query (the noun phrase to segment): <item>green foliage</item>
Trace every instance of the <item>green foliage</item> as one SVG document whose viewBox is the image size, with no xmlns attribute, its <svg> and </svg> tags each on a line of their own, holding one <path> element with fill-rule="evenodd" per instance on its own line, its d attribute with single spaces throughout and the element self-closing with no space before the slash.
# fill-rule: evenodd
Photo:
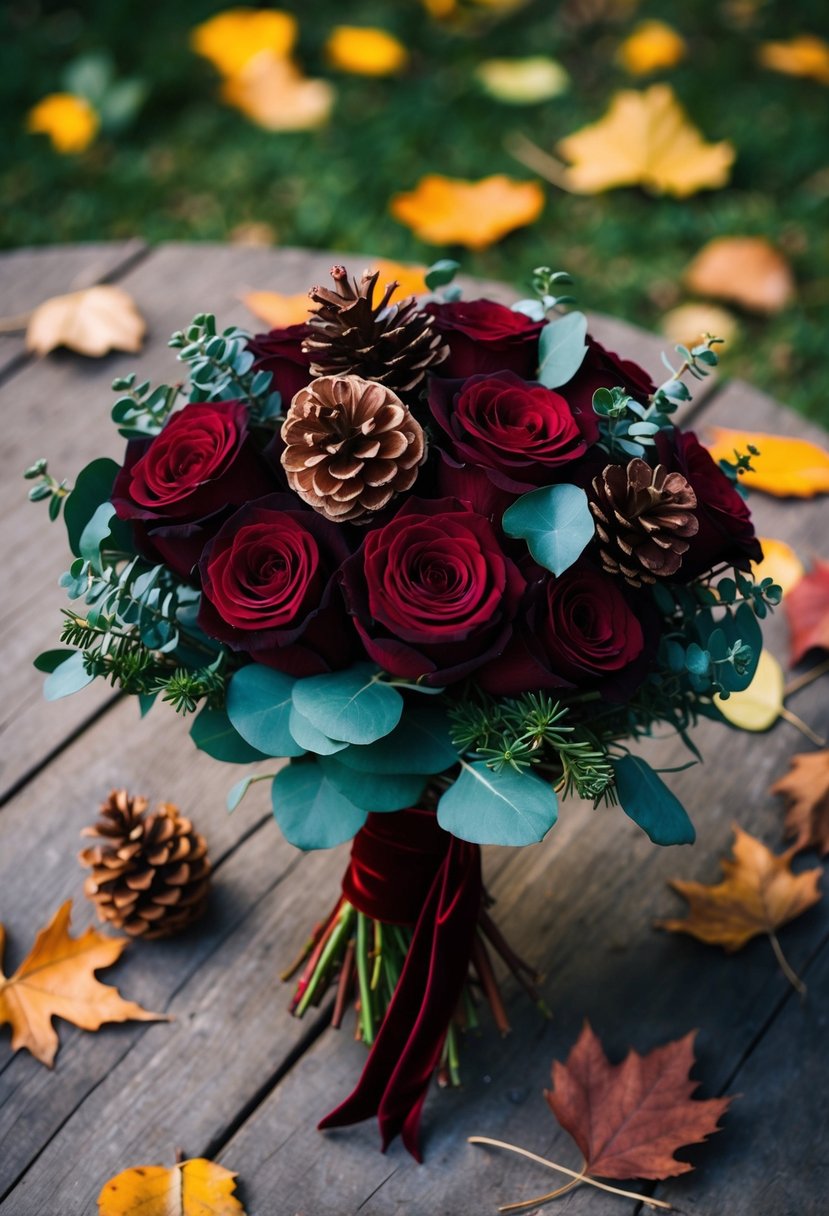
<svg viewBox="0 0 829 1216">
<path fill-rule="evenodd" d="M 534 490 L 524 495 L 509 507 L 503 516 L 502 525 L 507 535 L 525 540 L 532 556 L 539 564 L 557 575 L 561 574 L 576 561 L 594 536 L 595 527 L 585 491 L 577 486 L 564 483 Z"/>
<path fill-rule="evenodd" d="M 553 389 L 565 384 L 576 374 L 587 352 L 586 342 L 587 320 L 583 313 L 575 311 L 548 322 L 542 329 L 539 340 L 539 365 L 537 375 L 538 381 L 548 388 Z"/>
<path fill-rule="evenodd" d="M 552 291 L 560 285 L 570 286 L 573 281 L 571 276 L 563 271 L 553 271 L 550 267 L 542 266 L 534 269 L 532 273 L 531 285 L 536 297 L 520 300 L 512 305 L 513 310 L 521 312 L 536 321 L 544 320 L 548 313 L 565 305 L 575 304 L 576 300 L 572 295 L 555 295 Z"/>
<path fill-rule="evenodd" d="M 340 755 L 320 756 L 318 763 L 331 786 L 355 805 L 368 812 L 389 812 L 403 809 L 417 804 L 424 790 L 427 779 L 425 775 L 400 772 L 379 773 L 358 771 L 343 763 Z"/>
<path fill-rule="evenodd" d="M 33 502 L 48 501 L 48 511 L 50 519 L 54 521 L 58 518 L 63 504 L 71 492 L 68 482 L 64 481 L 59 482 L 48 473 L 48 463 L 46 459 L 41 458 L 23 472 L 24 479 L 37 482 L 28 492 L 28 499 Z"/>
<path fill-rule="evenodd" d="M 346 742 L 331 739 L 318 729 L 296 709 L 296 706 L 292 704 L 289 717 L 289 729 L 294 740 L 301 748 L 319 755 L 328 755 L 337 753 L 351 746 Z"/>
<path fill-rule="evenodd" d="M 654 770 L 639 756 L 627 755 L 612 762 L 616 780 L 616 792 L 622 809 L 649 837 L 654 843 L 662 845 L 691 844 L 695 839 L 695 830 L 684 808 Z"/>
<path fill-rule="evenodd" d="M 229 719 L 242 738 L 259 751 L 274 757 L 297 757 L 305 751 L 295 740 L 289 728 L 294 678 L 255 662 L 237 670 L 228 684 L 226 708 Z"/>
<path fill-rule="evenodd" d="M 445 830 L 460 838 L 481 844 L 524 845 L 539 842 L 557 820 L 557 797 L 550 784 L 529 772 L 518 772 L 510 768 L 495 771 L 482 761 L 468 763 L 464 761 L 458 778 L 441 797 L 438 807 L 438 821 Z"/>
<path fill-rule="evenodd" d="M 363 825 L 366 819 L 366 811 L 354 805 L 331 784 L 318 763 L 314 761 L 293 762 L 281 770 L 273 780 L 272 789 L 273 812 L 282 833 L 290 843 L 303 850 L 333 847 L 350 839 Z"/>
<path fill-rule="evenodd" d="M 360 663 L 342 671 L 297 680 L 293 690 L 293 703 L 302 716 L 329 738 L 359 745 L 370 744 L 390 733 L 400 721 L 403 709 L 403 698 L 398 691 L 382 680 L 382 674 L 372 664 Z"/>
<path fill-rule="evenodd" d="M 112 390 L 120 394 L 112 406 L 111 415 L 113 421 L 118 427 L 120 435 L 126 438 L 150 438 L 159 432 L 176 405 L 182 390 L 182 385 L 160 385 L 154 388 L 148 379 L 136 385 L 136 373 L 113 379 Z"/>
<path fill-rule="evenodd" d="M 64 510 L 64 517 L 70 549 L 75 556 L 82 556 L 81 542 L 84 531 L 101 505 L 108 505 L 114 483 L 119 467 L 116 462 L 108 458 L 99 458 L 86 465 L 77 476 L 74 487 L 68 497 Z M 112 538 L 127 554 L 133 549 L 128 525 L 122 523 L 114 528 L 117 536 Z M 114 530 L 108 527 L 101 537 L 101 541 Z M 100 543 L 95 546 L 96 556 L 100 559 Z"/>
<path fill-rule="evenodd" d="M 103 131 L 110 134 L 120 134 L 134 122 L 149 90 L 146 81 L 136 78 L 117 79 L 114 62 L 108 54 L 101 52 L 92 52 L 78 57 L 69 64 L 63 73 L 63 84 L 66 91 L 85 98 L 99 114 Z"/>
<path fill-rule="evenodd" d="M 178 351 L 178 359 L 187 366 L 190 380 L 189 401 L 196 402 L 242 399 L 248 403 L 252 421 L 259 425 L 274 425 L 280 415 L 281 398 L 279 393 L 271 390 L 272 373 L 252 370 L 254 356 L 246 347 L 251 335 L 248 331 L 235 326 L 228 327 L 217 334 L 215 317 L 208 312 L 196 316 L 186 330 L 173 333 L 168 345 Z"/>
<path fill-rule="evenodd" d="M 265 758 L 262 753 L 248 744 L 237 732 L 223 709 L 204 706 L 194 719 L 190 731 L 190 735 L 197 748 L 215 759 L 228 763 L 251 763 Z"/>
<path fill-rule="evenodd" d="M 363 746 L 350 746 L 337 757 L 343 765 L 363 774 L 393 774 L 399 772 L 432 775 L 441 773 L 457 762 L 458 752 L 451 739 L 448 714 L 442 706 L 406 704 L 401 721 L 392 732 L 373 743 Z"/>
<path fill-rule="evenodd" d="M 428 269 L 424 277 L 427 288 L 431 291 L 447 286 L 452 283 L 460 267 L 460 263 L 451 259 L 440 259 L 432 264 Z"/>
</svg>

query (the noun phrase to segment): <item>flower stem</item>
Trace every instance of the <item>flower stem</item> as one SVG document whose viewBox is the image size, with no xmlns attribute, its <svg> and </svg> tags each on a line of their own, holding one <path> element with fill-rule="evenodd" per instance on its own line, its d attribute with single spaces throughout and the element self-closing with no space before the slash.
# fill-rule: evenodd
<svg viewBox="0 0 829 1216">
<path fill-rule="evenodd" d="M 373 1044 L 374 1036 L 371 993 L 368 962 L 368 946 L 367 937 L 368 917 L 358 911 L 357 916 L 357 930 L 356 953 L 359 993 L 360 991 L 360 1020 L 363 1040 L 369 1047 Z"/>
</svg>

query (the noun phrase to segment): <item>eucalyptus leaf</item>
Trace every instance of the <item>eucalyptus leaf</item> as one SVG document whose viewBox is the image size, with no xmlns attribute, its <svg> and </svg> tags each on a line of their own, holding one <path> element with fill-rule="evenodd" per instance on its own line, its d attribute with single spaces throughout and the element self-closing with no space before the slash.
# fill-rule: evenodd
<svg viewBox="0 0 829 1216">
<path fill-rule="evenodd" d="M 557 575 L 561 574 L 576 561 L 594 536 L 595 527 L 585 491 L 577 486 L 564 483 L 534 490 L 524 495 L 509 507 L 503 517 L 503 527 L 508 536 L 525 539 L 532 556 L 539 564 Z"/>
<path fill-rule="evenodd" d="M 616 782 L 616 790 L 622 809 L 649 837 L 653 842 L 662 845 L 692 844 L 695 839 L 695 829 L 683 806 L 648 763 L 638 756 L 628 755 L 612 761 Z"/>
<path fill-rule="evenodd" d="M 451 739 L 448 716 L 442 706 L 406 706 L 401 722 L 389 735 L 369 745 L 349 747 L 339 758 L 342 764 L 362 773 L 393 774 L 402 772 L 432 775 L 442 772 L 457 762 L 458 752 Z"/>
<path fill-rule="evenodd" d="M 441 259 L 431 265 L 426 272 L 424 279 L 427 288 L 432 291 L 439 287 L 445 286 L 451 282 L 460 268 L 460 263 L 450 259 Z"/>
<path fill-rule="evenodd" d="M 228 792 L 226 799 L 226 807 L 228 812 L 234 811 L 242 801 L 254 779 L 251 775 L 241 779 L 234 784 Z"/>
<path fill-rule="evenodd" d="M 393 773 L 383 774 L 359 772 L 342 763 L 337 756 L 321 756 L 318 763 L 329 783 L 340 793 L 367 812 L 388 812 L 401 810 L 416 804 L 421 796 L 427 780 L 426 775 L 420 775 Z"/>
<path fill-rule="evenodd" d="M 228 686 L 227 701 L 227 716 L 241 737 L 258 751 L 274 757 L 297 757 L 306 750 L 296 742 L 289 728 L 294 678 L 261 664 L 253 663 L 242 668 L 233 675 Z"/>
<path fill-rule="evenodd" d="M 43 689 L 44 698 L 49 701 L 53 701 L 75 693 L 88 685 L 95 677 L 86 670 L 84 663 L 84 655 L 82 651 L 76 651 L 52 670 L 44 682 Z"/>
<path fill-rule="evenodd" d="M 236 731 L 224 710 L 205 706 L 194 720 L 190 730 L 190 735 L 198 749 L 220 761 L 232 763 L 251 763 L 268 757 L 247 743 Z"/>
<path fill-rule="evenodd" d="M 438 822 L 444 830 L 459 838 L 481 844 L 495 844 L 517 846 L 539 842 L 557 820 L 557 797 L 552 785 L 531 773 L 519 773 L 509 767 L 495 773 L 483 762 L 470 763 L 464 762 L 459 777 L 442 796 L 438 805 Z"/>
<path fill-rule="evenodd" d="M 403 709 L 403 699 L 400 693 L 389 685 L 378 681 L 378 671 L 373 665 L 362 663 L 338 672 L 329 673 L 298 680 L 293 688 L 293 702 L 299 712 L 319 730 L 330 738 L 361 745 L 369 744 L 391 732 L 400 720 Z"/>
<path fill-rule="evenodd" d="M 49 674 L 53 672 L 59 666 L 77 652 L 72 649 L 62 648 L 60 649 L 54 649 L 40 653 L 33 661 L 33 665 L 37 671 Z"/>
<path fill-rule="evenodd" d="M 540 383 L 549 388 L 556 388 L 569 382 L 579 369 L 587 352 L 586 342 L 587 318 L 580 311 L 573 311 L 545 325 L 541 331 L 539 342 L 539 365 L 537 378 Z"/>
<path fill-rule="evenodd" d="M 350 745 L 345 742 L 331 739 L 320 731 L 292 705 L 289 717 L 289 729 L 296 743 L 305 750 L 320 755 L 329 755 L 350 749 Z"/>
<path fill-rule="evenodd" d="M 284 836 L 290 843 L 303 850 L 333 847 L 352 838 L 365 822 L 367 816 L 366 811 L 356 806 L 334 788 L 326 778 L 318 763 L 302 761 L 288 765 L 277 774 L 272 785 L 272 802 L 274 816 Z"/>
<path fill-rule="evenodd" d="M 100 505 L 110 500 L 115 478 L 120 469 L 116 462 L 108 458 L 98 458 L 83 468 L 78 475 L 73 489 L 66 499 L 64 515 L 70 549 L 75 556 L 81 555 L 80 542 L 82 533 Z M 123 523 L 124 535 L 129 536 L 127 525 Z"/>
</svg>

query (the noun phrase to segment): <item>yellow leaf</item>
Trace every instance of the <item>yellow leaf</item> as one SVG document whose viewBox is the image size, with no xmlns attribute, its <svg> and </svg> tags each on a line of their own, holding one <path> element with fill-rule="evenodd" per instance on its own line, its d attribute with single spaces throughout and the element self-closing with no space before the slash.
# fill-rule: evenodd
<svg viewBox="0 0 829 1216">
<path fill-rule="evenodd" d="M 387 31 L 376 27 L 363 27 L 343 25 L 335 27 L 327 41 L 325 50 L 330 61 L 336 68 L 346 72 L 371 76 L 384 76 L 393 74 L 403 69 L 407 63 L 408 55 L 406 48 L 399 40 Z"/>
<path fill-rule="evenodd" d="M 481 62 L 476 69 L 475 75 L 489 95 L 506 104 L 531 104 L 557 97 L 567 91 L 570 81 L 566 70 L 555 60 L 546 56 L 532 56 L 527 58 L 504 59 L 491 59 Z"/>
<path fill-rule="evenodd" d="M 534 222 L 543 210 L 544 194 L 538 183 L 516 181 L 500 173 L 474 182 L 435 175 L 425 175 L 412 192 L 397 194 L 389 204 L 392 215 L 414 231 L 419 238 L 428 243 L 441 245 L 457 243 L 473 249 L 483 249 L 494 243 L 514 229 Z"/>
<path fill-rule="evenodd" d="M 244 1216 L 244 1209 L 234 1194 L 237 1174 L 204 1158 L 198 1158 L 186 1161 L 171 1168 L 156 1165 L 135 1167 L 121 1172 L 105 1184 L 98 1197 L 98 1216 L 156 1216 Z"/>
<path fill-rule="evenodd" d="M 329 117 L 334 97 L 334 90 L 327 81 L 305 78 L 292 62 L 270 51 L 263 51 L 247 63 L 239 73 L 225 80 L 222 87 L 222 98 L 263 128 L 273 131 L 303 130 L 316 127 L 326 122 Z"/>
<path fill-rule="evenodd" d="M 757 583 L 769 577 L 782 589 L 784 595 L 793 588 L 805 573 L 803 564 L 795 552 L 786 542 L 772 538 L 760 537 L 759 539 L 763 549 L 763 561 L 752 563 L 752 575 Z"/>
<path fill-rule="evenodd" d="M 273 328 L 282 328 L 306 322 L 312 305 L 307 292 L 286 295 L 270 291 L 256 291 L 243 295 L 243 301 L 248 309 L 258 318 Z"/>
<path fill-rule="evenodd" d="M 12 1029 L 11 1050 L 25 1049 L 50 1068 L 60 1044 L 51 1019 L 60 1017 L 85 1030 L 96 1031 L 106 1022 L 165 1020 L 164 1015 L 150 1013 L 133 1002 L 124 1000 L 115 987 L 103 984 L 95 978 L 94 971 L 113 965 L 126 947 L 127 941 L 107 937 L 90 927 L 78 938 L 70 937 L 69 926 L 72 904 L 70 899 L 63 904 L 47 927 L 40 931 L 28 956 L 12 976 L 6 977 L 0 968 L 0 1026 L 10 1022 Z M 0 965 L 4 943 L 4 929 L 0 924 Z"/>
<path fill-rule="evenodd" d="M 263 50 L 281 58 L 289 55 L 296 39 L 297 25 L 295 18 L 287 13 L 271 9 L 263 10 L 241 7 L 220 12 L 194 28 L 191 33 L 191 46 L 198 54 L 207 59 L 225 76 L 236 75 Z"/>
<path fill-rule="evenodd" d="M 829 43 L 814 35 L 804 34 L 787 41 L 773 41 L 762 44 L 758 52 L 758 57 L 761 64 L 769 69 L 786 74 L 809 78 L 829 86 Z"/>
<path fill-rule="evenodd" d="M 654 193 L 685 197 L 705 188 L 717 188 L 726 185 L 735 154 L 730 142 L 706 143 L 700 133 L 689 121 L 670 86 L 655 83 L 645 91 L 623 90 L 615 94 L 606 116 L 559 142 L 558 150 L 571 164 L 566 176 L 566 187 L 576 192 L 595 193 L 621 186 L 640 185 Z"/>
<path fill-rule="evenodd" d="M 424 278 L 428 268 L 422 265 L 400 263 L 384 259 L 374 259 L 369 262 L 369 270 L 379 272 L 379 278 L 378 282 L 382 285 L 394 280 L 400 285 L 390 298 L 395 299 L 411 295 L 422 295 L 429 291 Z"/>
<path fill-rule="evenodd" d="M 760 454 L 752 459 L 755 471 L 743 474 L 740 481 L 748 487 L 780 497 L 812 497 L 819 493 L 829 493 L 829 452 L 806 440 L 784 436 L 711 426 L 711 440 L 707 446 L 716 462 L 722 459 L 733 460 L 735 450 L 745 453 L 749 445 L 756 446 Z"/>
<path fill-rule="evenodd" d="M 42 355 L 62 345 L 87 356 L 101 356 L 112 350 L 135 352 L 140 350 L 146 326 L 131 297 L 123 289 L 113 286 L 97 286 L 88 289 L 49 299 L 34 310 L 28 325 L 26 337 L 27 348 Z"/>
<path fill-rule="evenodd" d="M 660 20 L 647 20 L 640 23 L 622 44 L 619 49 L 619 58 L 624 68 L 632 75 L 646 75 L 655 71 L 675 67 L 685 56 L 687 49 L 684 39 L 670 26 Z"/>
<path fill-rule="evenodd" d="M 673 344 L 683 344 L 690 347 L 702 341 L 705 335 L 709 334 L 721 338 L 726 344 L 725 348 L 717 346 L 717 355 L 721 358 L 738 336 L 738 325 L 734 316 L 726 310 L 717 306 L 703 303 L 689 303 L 675 308 L 663 316 L 660 328 Z"/>
<path fill-rule="evenodd" d="M 750 310 L 765 313 L 775 313 L 783 309 L 795 295 L 795 283 L 788 261 L 763 237 L 717 237 L 705 245 L 691 262 L 685 274 L 686 283 L 691 290 L 700 294 L 732 301 Z"/>
<path fill-rule="evenodd" d="M 782 668 L 777 659 L 765 648 L 761 653 L 756 672 L 748 688 L 740 692 L 734 692 L 726 700 L 716 693 L 713 699 L 723 717 L 733 725 L 746 731 L 761 732 L 768 730 L 779 718 L 783 709 L 784 679 Z"/>
<path fill-rule="evenodd" d="M 29 111 L 27 119 L 28 132 L 46 134 L 57 152 L 64 154 L 74 154 L 82 152 L 92 143 L 99 129 L 100 121 L 97 112 L 85 98 L 68 93 L 55 93 L 45 97 Z"/>
</svg>

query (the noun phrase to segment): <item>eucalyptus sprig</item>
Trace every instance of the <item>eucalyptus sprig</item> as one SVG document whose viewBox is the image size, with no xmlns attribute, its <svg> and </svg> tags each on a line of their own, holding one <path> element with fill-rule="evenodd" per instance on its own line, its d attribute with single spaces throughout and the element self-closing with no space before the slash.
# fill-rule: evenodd
<svg viewBox="0 0 829 1216">
<path fill-rule="evenodd" d="M 24 471 L 23 476 L 26 480 L 37 481 L 28 492 L 29 501 L 35 502 L 48 500 L 48 508 L 49 518 L 53 521 L 58 518 L 64 501 L 71 492 L 71 488 L 66 480 L 58 481 L 48 473 L 48 461 L 42 457 Z"/>
<path fill-rule="evenodd" d="M 265 371 L 253 371 L 254 354 L 246 348 L 251 337 L 249 332 L 237 326 L 226 327 L 219 335 L 213 314 L 199 313 L 185 330 L 174 332 L 167 345 L 179 351 L 177 359 L 187 365 L 190 380 L 189 401 L 197 402 L 239 399 L 248 403 L 252 422 L 260 426 L 274 425 L 279 417 L 282 403 L 280 393 L 271 389 L 272 373 Z"/>
<path fill-rule="evenodd" d="M 536 321 L 542 321 L 551 313 L 565 305 L 572 305 L 576 303 L 576 297 L 570 294 L 556 295 L 556 289 L 560 286 L 571 286 L 574 280 L 567 272 L 554 270 L 546 266 L 538 266 L 532 271 L 531 286 L 535 294 L 534 298 L 522 299 L 512 305 L 513 311 L 518 311 Z"/>
</svg>

